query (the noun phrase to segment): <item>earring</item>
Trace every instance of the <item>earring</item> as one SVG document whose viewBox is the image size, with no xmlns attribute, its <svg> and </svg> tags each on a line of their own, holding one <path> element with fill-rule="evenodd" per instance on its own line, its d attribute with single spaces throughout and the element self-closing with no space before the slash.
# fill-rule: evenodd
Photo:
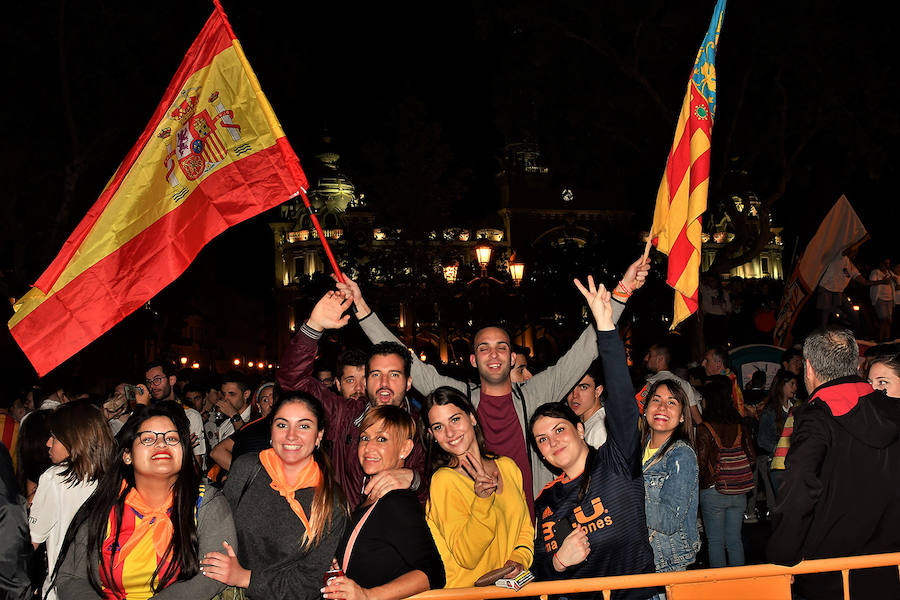
<svg viewBox="0 0 900 600">
<path fill-rule="evenodd" d="M 401 454 L 399 457 L 399 458 L 404 459 L 405 457 L 405 455 Z"/>
<path fill-rule="evenodd" d="M 126 464 L 131 464 L 131 459 L 129 458 L 123 458 L 123 462 Z"/>
</svg>

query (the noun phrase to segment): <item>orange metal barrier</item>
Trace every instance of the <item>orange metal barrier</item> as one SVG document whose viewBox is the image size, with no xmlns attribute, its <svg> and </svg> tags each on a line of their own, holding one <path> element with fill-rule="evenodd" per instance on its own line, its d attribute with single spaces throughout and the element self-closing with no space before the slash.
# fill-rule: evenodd
<svg viewBox="0 0 900 600">
<path fill-rule="evenodd" d="M 726 598 L 730 600 L 790 600 L 790 582 L 793 575 L 824 572 L 841 572 L 843 579 L 844 599 L 849 600 L 849 570 L 885 566 L 900 566 L 900 553 L 880 554 L 804 561 L 792 567 L 769 564 L 663 573 L 528 583 L 520 592 L 496 586 L 431 590 L 411 597 L 417 600 L 477 600 L 481 599 L 527 597 L 555 595 L 594 591 L 602 591 L 604 599 L 609 600 L 612 590 L 657 586 L 665 586 L 669 600 L 708 600 Z"/>
</svg>

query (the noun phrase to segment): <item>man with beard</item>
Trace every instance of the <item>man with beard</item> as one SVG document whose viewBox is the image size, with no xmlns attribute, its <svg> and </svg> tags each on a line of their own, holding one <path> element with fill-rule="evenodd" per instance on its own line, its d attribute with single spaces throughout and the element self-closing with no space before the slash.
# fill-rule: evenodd
<svg viewBox="0 0 900 600">
<path fill-rule="evenodd" d="M 157 360 L 147 364 L 145 368 L 145 383 L 150 396 L 150 402 L 154 404 L 164 401 L 171 401 L 183 407 L 189 422 L 195 459 L 201 464 L 202 458 L 207 451 L 203 420 L 199 412 L 193 408 L 182 403 L 175 393 L 174 386 L 176 382 L 175 365 L 168 361 Z M 139 395 L 143 386 L 138 386 Z"/>
<path fill-rule="evenodd" d="M 525 497 L 533 517 L 534 499 L 553 477 L 533 445 L 527 443 L 527 421 L 533 411 L 547 401 L 561 398 L 579 381 L 598 354 L 595 328 L 589 325 L 557 363 L 522 383 L 513 383 L 511 373 L 516 358 L 508 332 L 499 327 L 489 326 L 476 331 L 469 363 L 478 370 L 479 382 L 475 385 L 441 375 L 434 367 L 413 358 L 413 381 L 417 391 L 426 396 L 441 385 L 453 387 L 467 394 L 476 409 L 487 447 L 497 454 L 513 458 L 522 473 Z M 354 301 L 360 326 L 372 342 L 399 341 L 368 306 L 355 282 L 346 279 L 336 287 Z M 642 285 L 649 270 L 649 262 L 641 257 L 629 267 L 613 295 L 614 320 L 618 320 L 631 293 Z"/>
<path fill-rule="evenodd" d="M 280 363 L 276 378 L 284 391 L 302 390 L 318 398 L 324 406 L 328 422 L 323 443 L 328 443 L 336 478 L 341 485 L 352 507 L 356 507 L 364 497 L 379 498 L 393 489 L 416 489 L 423 503 L 427 496 L 423 481 L 424 453 L 419 435 L 414 436 L 414 446 L 404 468 L 384 471 L 366 481 L 357 453 L 360 422 L 370 407 L 382 404 L 401 406 L 411 413 L 418 424 L 420 420 L 405 396 L 411 385 L 410 372 L 411 357 L 405 347 L 395 343 L 374 345 L 368 356 L 358 351 L 346 351 L 339 356 L 336 385 L 341 395 L 334 393 L 314 375 L 313 367 L 320 339 L 326 329 L 339 329 L 347 324 L 349 316 L 341 316 L 350 306 L 351 300 L 336 292 L 328 292 L 314 307 L 309 317 L 292 340 Z"/>
</svg>

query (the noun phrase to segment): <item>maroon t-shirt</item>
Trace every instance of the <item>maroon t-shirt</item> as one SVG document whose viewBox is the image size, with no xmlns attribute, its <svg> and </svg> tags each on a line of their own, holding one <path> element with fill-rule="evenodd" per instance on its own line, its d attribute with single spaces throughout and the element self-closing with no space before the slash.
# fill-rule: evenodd
<svg viewBox="0 0 900 600">
<path fill-rule="evenodd" d="M 522 473 L 523 490 L 532 520 L 534 517 L 534 503 L 532 485 L 533 478 L 528 456 L 528 450 L 520 422 L 515 410 L 511 393 L 500 396 L 491 396 L 482 392 L 480 396 L 480 402 L 477 409 L 478 419 L 484 434 L 487 449 L 499 455 L 508 457 L 514 460 Z"/>
</svg>

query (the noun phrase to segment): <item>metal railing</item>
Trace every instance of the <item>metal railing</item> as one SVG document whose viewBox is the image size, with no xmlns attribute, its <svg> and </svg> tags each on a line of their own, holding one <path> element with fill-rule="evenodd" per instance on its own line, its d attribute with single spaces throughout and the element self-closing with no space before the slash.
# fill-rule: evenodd
<svg viewBox="0 0 900 600">
<path fill-rule="evenodd" d="M 606 600 L 614 590 L 660 586 L 664 586 L 670 600 L 701 598 L 727 597 L 731 599 L 790 598 L 791 576 L 812 573 L 840 572 L 842 576 L 844 600 L 851 600 L 849 592 L 849 570 L 896 565 L 900 577 L 900 553 L 880 554 L 804 561 L 792 567 L 769 564 L 663 573 L 550 581 L 531 582 L 519 591 L 494 586 L 432 590 L 411 597 L 417 600 L 470 600 L 540 596 L 543 600 L 549 596 L 601 591 Z"/>
</svg>

